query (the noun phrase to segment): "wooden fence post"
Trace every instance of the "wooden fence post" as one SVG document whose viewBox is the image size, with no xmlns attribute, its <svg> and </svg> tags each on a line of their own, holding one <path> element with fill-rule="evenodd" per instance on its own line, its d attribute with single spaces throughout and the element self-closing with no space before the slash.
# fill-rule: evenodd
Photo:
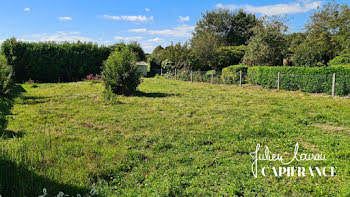
<svg viewBox="0 0 350 197">
<path fill-rule="evenodd" d="M 215 83 L 214 82 L 213 80 L 213 76 L 214 70 L 212 70 L 211 77 L 211 84 Z"/>
<path fill-rule="evenodd" d="M 277 89 L 280 90 L 280 72 L 278 72 L 278 76 L 277 85 Z"/>
<path fill-rule="evenodd" d="M 242 71 L 240 71 L 240 78 L 239 87 L 242 87 Z"/>
<path fill-rule="evenodd" d="M 332 87 L 332 97 L 336 96 L 335 95 L 335 85 L 336 79 L 336 75 L 337 74 L 333 73 Z"/>
<path fill-rule="evenodd" d="M 193 71 L 191 69 L 191 83 L 193 83 Z"/>
<path fill-rule="evenodd" d="M 161 69 L 161 76 L 163 76 L 162 66 Z"/>
<path fill-rule="evenodd" d="M 175 67 L 175 80 L 177 80 L 177 69 Z"/>
</svg>

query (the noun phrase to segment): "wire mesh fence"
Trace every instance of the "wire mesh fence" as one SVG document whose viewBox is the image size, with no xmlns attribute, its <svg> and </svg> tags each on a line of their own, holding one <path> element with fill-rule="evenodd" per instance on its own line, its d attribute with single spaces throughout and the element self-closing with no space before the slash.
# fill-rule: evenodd
<svg viewBox="0 0 350 197">
<path fill-rule="evenodd" d="M 342 96 L 347 96 L 350 92 L 350 75 L 342 74 L 313 74 L 309 73 L 299 74 L 270 73 L 262 79 L 254 76 L 250 76 L 248 72 L 240 71 L 234 74 L 226 75 L 219 71 L 212 70 L 208 71 L 198 71 L 178 69 L 171 70 L 159 69 L 152 69 L 153 72 L 168 79 L 172 79 L 193 82 L 201 82 L 215 84 L 222 84 L 242 86 L 245 84 L 259 85 L 264 88 L 293 91 L 298 91 L 313 93 L 325 93 L 333 96 L 337 95 Z"/>
</svg>

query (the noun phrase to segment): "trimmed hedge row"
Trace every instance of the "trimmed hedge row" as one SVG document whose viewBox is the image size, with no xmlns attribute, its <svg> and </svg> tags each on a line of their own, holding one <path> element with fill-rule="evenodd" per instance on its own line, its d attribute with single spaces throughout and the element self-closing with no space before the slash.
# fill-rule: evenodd
<svg viewBox="0 0 350 197">
<path fill-rule="evenodd" d="M 345 67 L 341 66 L 335 67 L 319 67 L 315 68 L 305 67 L 278 67 L 259 66 L 248 68 L 248 73 L 247 77 L 248 83 L 260 85 L 267 88 L 276 88 L 277 84 L 278 72 L 280 72 L 280 89 L 293 91 L 298 90 L 305 92 L 314 93 L 326 93 L 331 94 L 332 88 L 332 83 L 333 73 L 337 74 L 336 75 L 336 82 L 335 91 L 336 95 L 344 96 L 350 94 L 350 68 Z"/>
<path fill-rule="evenodd" d="M 222 70 L 222 75 L 221 77 L 223 81 L 227 84 L 238 84 L 240 79 L 240 71 L 242 71 L 242 83 L 246 83 L 246 77 L 248 69 L 248 66 L 242 65 L 235 65 L 227 67 Z"/>
<path fill-rule="evenodd" d="M 52 42 L 31 43 L 18 41 L 13 38 L 7 40 L 2 43 L 2 52 L 5 56 L 9 64 L 13 66 L 15 77 L 14 76 L 16 82 L 24 82 L 30 79 L 41 82 L 65 82 L 81 80 L 89 74 L 99 74 L 102 67 L 103 61 L 107 59 L 113 48 L 101 46 L 100 48 L 97 44 L 80 42 L 72 43 L 65 43 L 59 44 Z"/>
</svg>

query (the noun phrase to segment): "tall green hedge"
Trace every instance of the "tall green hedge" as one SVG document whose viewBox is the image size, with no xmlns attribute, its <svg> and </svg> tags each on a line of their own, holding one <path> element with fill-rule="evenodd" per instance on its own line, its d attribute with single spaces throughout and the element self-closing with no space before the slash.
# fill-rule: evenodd
<svg viewBox="0 0 350 197">
<path fill-rule="evenodd" d="M 30 78 L 33 80 L 41 82 L 67 82 L 80 80 L 90 74 L 96 74 L 100 73 L 103 63 L 103 61 L 107 59 L 112 49 L 109 47 L 100 47 L 96 44 L 79 42 L 73 43 L 64 43 L 60 44 L 52 42 L 29 43 L 27 42 L 18 41 L 13 38 L 3 42 L 1 47 L 2 51 L 6 58 L 8 63 L 13 66 L 16 82 L 25 82 Z"/>
<path fill-rule="evenodd" d="M 227 84 L 238 84 L 240 79 L 240 71 L 242 71 L 242 83 L 246 83 L 246 78 L 248 67 L 249 66 L 241 65 L 235 65 L 227 67 L 222 70 L 222 75 L 221 77 L 223 81 Z"/>
<path fill-rule="evenodd" d="M 293 91 L 296 90 L 313 93 L 326 93 L 331 94 L 332 88 L 332 83 L 333 73 L 337 74 L 336 75 L 336 82 L 335 93 L 342 96 L 350 94 L 350 68 L 345 67 L 341 66 L 337 67 L 319 67 L 315 68 L 307 67 L 276 67 L 258 66 L 248 68 L 248 83 L 260 85 L 267 88 L 276 88 L 277 84 L 278 72 L 280 72 L 280 89 Z"/>
</svg>

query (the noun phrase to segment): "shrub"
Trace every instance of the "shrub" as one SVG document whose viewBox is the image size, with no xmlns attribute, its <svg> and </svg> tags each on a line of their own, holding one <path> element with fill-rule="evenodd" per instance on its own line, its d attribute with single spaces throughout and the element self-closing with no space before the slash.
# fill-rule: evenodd
<svg viewBox="0 0 350 197">
<path fill-rule="evenodd" d="M 337 56 L 333 59 L 329 61 L 329 65 L 345 65 L 350 64 L 350 55 L 348 54 L 342 54 L 344 55 Z"/>
<path fill-rule="evenodd" d="M 248 66 L 242 65 L 235 65 L 227 67 L 222 70 L 222 75 L 221 77 L 223 81 L 227 84 L 238 84 L 240 79 L 240 71 L 242 71 L 242 83 L 244 83 L 246 82 L 246 78 L 247 74 Z"/>
<path fill-rule="evenodd" d="M 220 47 L 217 52 L 218 55 L 217 60 L 217 68 L 221 69 L 231 65 L 235 65 L 240 63 L 244 55 L 245 50 L 246 46 L 244 45 L 240 46 L 228 46 Z"/>
<path fill-rule="evenodd" d="M 136 57 L 135 53 L 128 48 L 123 48 L 122 50 L 116 51 L 110 55 L 104 64 L 104 69 L 102 75 L 103 80 L 107 90 L 110 89 L 113 93 L 118 94 L 128 95 L 134 92 L 140 83 L 140 79 L 141 75 L 137 68 L 136 63 Z"/>
<path fill-rule="evenodd" d="M 270 88 L 276 88 L 277 84 L 278 72 L 280 72 L 280 89 L 293 91 L 296 90 L 313 93 L 331 93 L 332 87 L 332 77 L 334 72 L 336 75 L 336 86 L 335 93 L 338 95 L 348 95 L 350 91 L 350 69 L 342 66 L 336 67 L 318 67 L 314 68 L 306 67 L 271 67 L 261 66 L 259 67 L 252 67 L 248 68 L 248 82 L 252 84 L 262 85 L 263 87 Z"/>
<path fill-rule="evenodd" d="M 1 95 L 5 95 L 10 91 L 12 84 L 12 67 L 8 65 L 6 58 L 2 55 L 0 55 L 0 93 Z"/>
</svg>

